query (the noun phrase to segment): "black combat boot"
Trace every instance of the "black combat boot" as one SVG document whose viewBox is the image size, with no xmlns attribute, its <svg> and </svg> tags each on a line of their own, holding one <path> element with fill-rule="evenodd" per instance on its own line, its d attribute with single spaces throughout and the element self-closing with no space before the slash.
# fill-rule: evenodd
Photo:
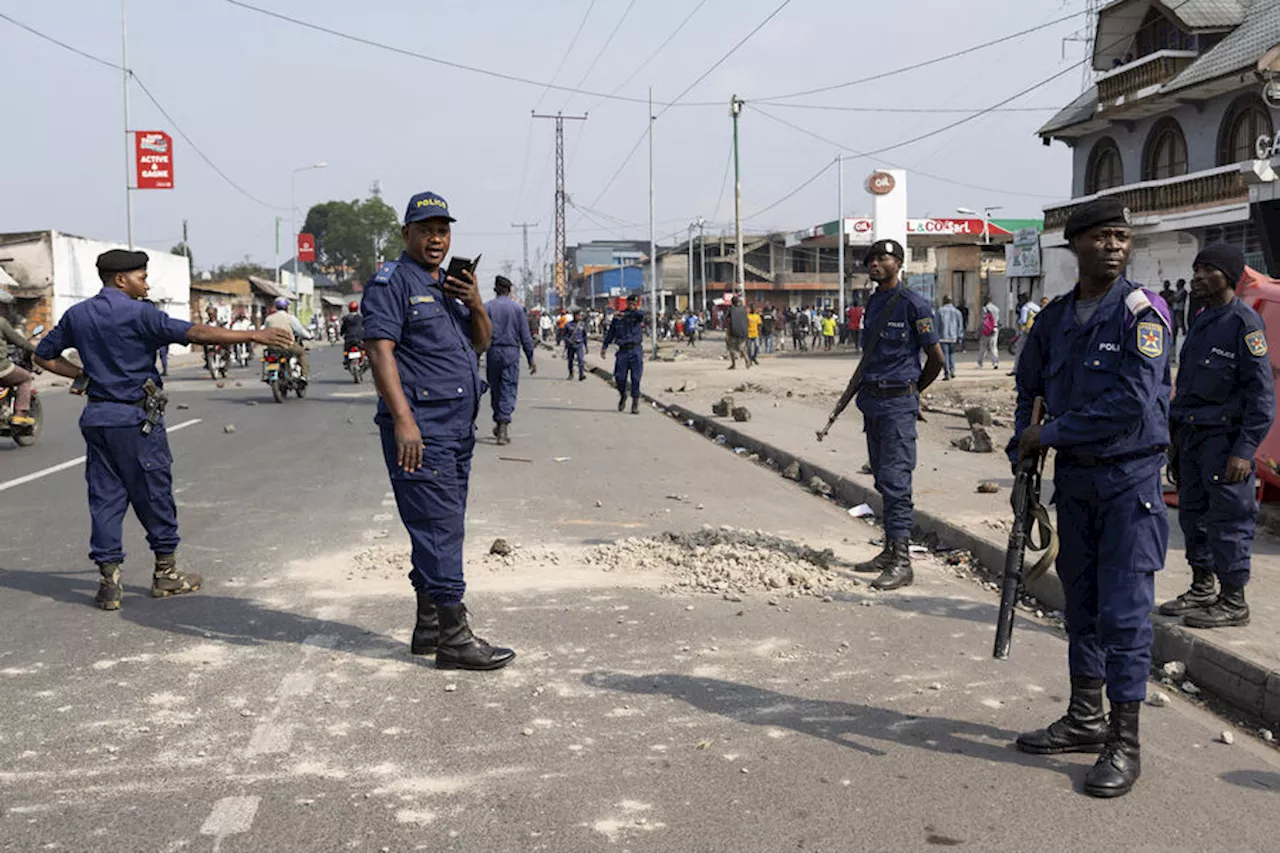
<svg viewBox="0 0 1280 853">
<path fill-rule="evenodd" d="M 639 414 L 639 398 L 634 396 L 632 397 L 631 414 Z"/>
<path fill-rule="evenodd" d="M 1250 611 L 1245 599 L 1244 587 L 1230 586 L 1224 583 L 1221 594 L 1213 604 L 1203 609 L 1190 612 L 1184 616 L 1183 623 L 1189 627 L 1198 628 L 1210 628 L 1244 626 L 1250 623 Z"/>
<path fill-rule="evenodd" d="M 440 623 L 440 639 L 436 654 L 436 667 L 443 669 L 492 670 L 502 668 L 515 658 L 515 652 L 510 649 L 492 646 L 486 641 L 474 635 L 469 627 L 467 610 L 462 603 L 451 605 L 437 605 Z"/>
<path fill-rule="evenodd" d="M 495 421 L 492 431 L 493 436 L 497 439 L 500 435 L 500 431 L 501 425 Z"/>
<path fill-rule="evenodd" d="M 202 582 L 202 577 L 198 574 L 185 572 L 177 567 L 176 554 L 156 554 L 151 595 L 156 598 L 185 594 L 199 590 Z"/>
<path fill-rule="evenodd" d="M 1141 701 L 1113 702 L 1111 706 L 1109 733 L 1103 752 L 1085 777 L 1084 791 L 1093 797 L 1109 798 L 1121 796 L 1128 793 L 1140 776 L 1141 766 L 1139 736 L 1139 716 Z"/>
<path fill-rule="evenodd" d="M 1066 715 L 1046 728 L 1022 734 L 1015 741 L 1018 751 L 1035 754 L 1058 754 L 1072 752 L 1096 753 L 1102 751 L 1109 737 L 1103 706 L 1103 692 L 1104 680 L 1073 676 L 1071 680 L 1071 696 Z"/>
<path fill-rule="evenodd" d="M 914 579 L 909 550 L 909 540 L 905 538 L 890 540 L 891 556 L 881 575 L 871 582 L 871 587 L 883 591 L 892 591 L 912 584 Z"/>
<path fill-rule="evenodd" d="M 882 572 L 889 566 L 893 558 L 892 541 L 886 538 L 884 544 L 882 551 L 870 560 L 856 564 L 852 567 L 854 572 L 878 573 Z"/>
<path fill-rule="evenodd" d="M 117 562 L 97 563 L 101 575 L 99 589 L 94 600 L 95 606 L 101 609 L 111 611 L 120 609 L 122 597 L 122 587 L 120 583 L 120 574 L 121 564 Z"/>
<path fill-rule="evenodd" d="M 416 593 L 417 600 L 416 621 L 411 641 L 411 655 L 431 655 L 436 654 L 440 631 L 440 621 L 436 606 L 426 591 L 419 589 Z"/>
<path fill-rule="evenodd" d="M 497 426 L 497 432 L 496 443 L 499 445 L 505 445 L 510 444 L 511 440 L 509 433 L 510 423 L 499 423 Z"/>
<path fill-rule="evenodd" d="M 619 412 L 624 412 L 627 397 L 626 390 L 620 390 L 620 397 L 619 402 L 617 407 Z"/>
<path fill-rule="evenodd" d="M 1215 576 L 1211 569 L 1192 566 L 1192 582 L 1188 590 L 1174 599 L 1161 604 L 1158 609 L 1160 614 L 1168 616 L 1180 616 L 1196 610 L 1201 610 L 1214 604 L 1217 599 Z"/>
</svg>

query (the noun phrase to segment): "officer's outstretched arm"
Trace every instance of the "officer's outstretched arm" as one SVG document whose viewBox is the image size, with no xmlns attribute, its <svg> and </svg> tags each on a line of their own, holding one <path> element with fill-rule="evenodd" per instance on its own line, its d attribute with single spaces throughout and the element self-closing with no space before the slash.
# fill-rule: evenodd
<svg viewBox="0 0 1280 853">
<path fill-rule="evenodd" d="M 83 369 L 61 356 L 51 359 L 45 359 L 38 356 L 33 356 L 34 362 L 45 370 L 70 379 L 77 379 L 84 373 Z"/>
</svg>

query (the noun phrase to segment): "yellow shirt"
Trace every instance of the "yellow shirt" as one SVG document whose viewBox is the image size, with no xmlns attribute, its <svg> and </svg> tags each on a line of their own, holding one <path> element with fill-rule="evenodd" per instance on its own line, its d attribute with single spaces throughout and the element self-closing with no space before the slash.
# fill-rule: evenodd
<svg viewBox="0 0 1280 853">
<path fill-rule="evenodd" d="M 748 339 L 758 338 L 762 321 L 762 317 L 758 314 L 753 312 L 748 314 Z"/>
<path fill-rule="evenodd" d="M 823 336 L 835 336 L 837 324 L 834 317 L 823 317 L 821 321 L 821 327 Z"/>
</svg>

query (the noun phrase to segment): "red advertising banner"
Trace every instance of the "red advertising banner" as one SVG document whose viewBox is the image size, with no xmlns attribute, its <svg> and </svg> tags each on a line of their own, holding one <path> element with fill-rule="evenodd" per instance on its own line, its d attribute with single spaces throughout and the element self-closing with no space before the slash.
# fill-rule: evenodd
<svg viewBox="0 0 1280 853">
<path fill-rule="evenodd" d="M 299 262 L 315 262 L 316 258 L 314 235 L 307 233 L 299 233 L 298 237 L 297 254 L 297 258 Z"/>
<path fill-rule="evenodd" d="M 172 189 L 174 185 L 173 164 L 173 139 L 166 133 L 158 131 L 135 131 L 136 189 Z"/>
</svg>

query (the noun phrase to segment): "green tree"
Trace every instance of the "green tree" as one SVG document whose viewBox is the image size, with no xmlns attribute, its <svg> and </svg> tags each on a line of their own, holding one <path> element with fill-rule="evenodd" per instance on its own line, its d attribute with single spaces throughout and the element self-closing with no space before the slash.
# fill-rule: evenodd
<svg viewBox="0 0 1280 853">
<path fill-rule="evenodd" d="M 341 279 L 348 270 L 361 280 L 370 278 L 380 261 L 397 253 L 400 241 L 400 224 L 396 211 L 376 196 L 367 199 L 348 202 L 329 201 L 313 206 L 306 217 L 304 231 L 315 235 L 318 265 L 332 276 Z"/>
</svg>

